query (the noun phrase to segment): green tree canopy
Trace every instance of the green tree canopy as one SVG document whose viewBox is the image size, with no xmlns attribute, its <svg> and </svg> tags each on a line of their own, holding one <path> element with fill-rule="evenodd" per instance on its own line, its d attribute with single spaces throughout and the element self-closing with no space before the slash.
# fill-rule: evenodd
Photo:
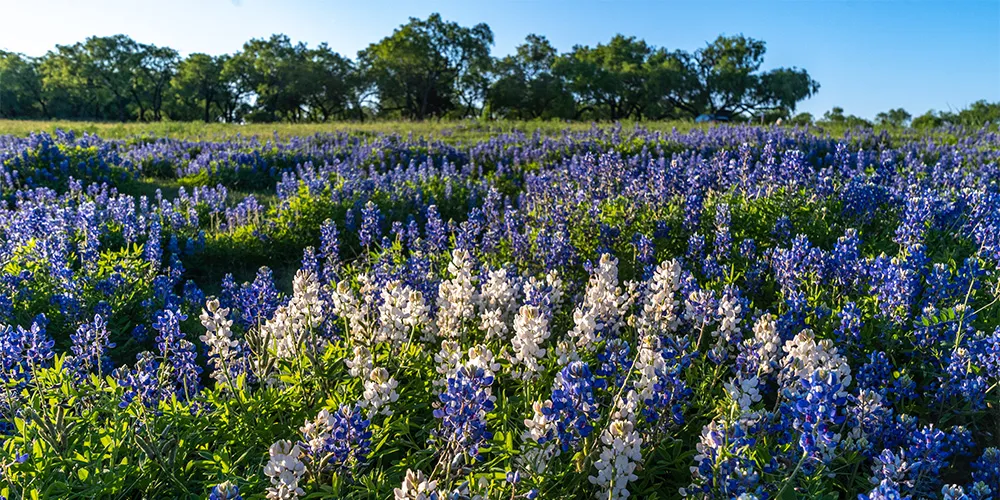
<svg viewBox="0 0 1000 500">
<path fill-rule="evenodd" d="M 494 81 L 489 89 L 487 101 L 492 112 L 502 117 L 517 119 L 556 118 L 572 118 L 575 113 L 575 104 L 572 96 L 561 79 L 552 73 L 552 68 L 558 57 L 558 52 L 545 37 L 531 34 L 526 37 L 525 43 L 518 46 L 514 55 L 507 56 L 494 63 Z"/>
<path fill-rule="evenodd" d="M 387 37 L 361 51 L 358 57 L 361 70 L 374 90 L 377 108 L 383 113 L 419 120 L 430 117 L 441 117 L 464 104 L 471 105 L 482 90 L 482 71 L 491 65 L 489 49 L 493 42 L 493 33 L 487 25 L 479 24 L 471 28 L 463 27 L 453 22 L 444 21 L 439 14 L 433 14 L 425 20 L 414 18 Z"/>
</svg>

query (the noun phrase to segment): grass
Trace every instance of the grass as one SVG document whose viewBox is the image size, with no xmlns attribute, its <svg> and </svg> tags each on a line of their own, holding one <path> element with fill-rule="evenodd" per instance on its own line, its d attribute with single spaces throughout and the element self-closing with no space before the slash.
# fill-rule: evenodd
<svg viewBox="0 0 1000 500">
<path fill-rule="evenodd" d="M 185 139 L 205 139 L 216 140 L 239 135 L 244 136 L 272 137 L 276 135 L 284 140 L 290 137 L 312 135 L 317 133 L 348 132 L 361 135 L 397 134 L 439 138 L 452 142 L 470 142 L 485 139 L 498 134 L 516 130 L 532 133 L 537 130 L 544 135 L 558 135 L 565 131 L 586 131 L 595 126 L 605 129 L 616 124 L 611 122 L 596 123 L 588 122 L 539 121 L 491 121 L 475 120 L 414 122 L 410 121 L 380 121 L 364 122 L 237 124 L 190 122 L 127 123 L 55 120 L 0 120 L 0 135 L 26 136 L 33 132 L 53 132 L 58 129 L 79 134 L 85 133 L 96 134 L 104 138 L 122 138 L 147 135 Z M 703 129 L 712 126 L 708 124 L 697 124 L 687 121 L 665 121 L 647 122 L 621 121 L 621 126 L 626 129 L 639 125 L 650 130 L 670 131 L 674 129 L 683 132 L 693 129 Z"/>
</svg>

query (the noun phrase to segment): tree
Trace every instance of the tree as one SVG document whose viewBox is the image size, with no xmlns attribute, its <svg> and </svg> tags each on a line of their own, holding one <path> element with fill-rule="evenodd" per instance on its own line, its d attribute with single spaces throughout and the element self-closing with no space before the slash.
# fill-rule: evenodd
<svg viewBox="0 0 1000 500">
<path fill-rule="evenodd" d="M 307 53 L 308 77 L 312 80 L 313 84 L 307 97 L 307 102 L 313 118 L 325 122 L 332 118 L 346 118 L 352 114 L 352 108 L 355 102 L 355 95 L 360 85 L 359 78 L 352 62 L 348 59 L 333 51 L 326 44 L 322 44 Z"/>
<path fill-rule="evenodd" d="M 728 37 L 722 35 L 705 47 L 696 51 L 693 56 L 698 88 L 697 97 L 689 102 L 691 108 L 698 109 L 700 113 L 730 117 L 739 114 L 755 114 L 766 109 L 780 108 L 792 113 L 798 102 L 811 96 L 819 90 L 819 84 L 810 78 L 805 70 L 794 68 L 779 68 L 763 73 L 759 72 L 766 49 L 765 42 L 741 35 Z"/>
<path fill-rule="evenodd" d="M 140 110 L 139 121 L 145 120 L 144 110 L 148 107 L 153 115 L 153 120 L 158 121 L 162 119 L 162 110 L 164 99 L 164 95 L 175 72 L 179 59 L 177 51 L 167 47 L 158 47 L 154 45 L 139 45 L 135 55 L 136 59 L 135 65 L 136 73 L 133 77 L 132 94 Z"/>
<path fill-rule="evenodd" d="M 948 123 L 970 127 L 981 127 L 988 124 L 996 124 L 1000 123 L 1000 102 L 994 103 L 990 103 L 985 100 L 980 100 L 973 103 L 968 107 L 956 113 L 942 113 L 941 118 Z"/>
<path fill-rule="evenodd" d="M 139 45 L 132 39 L 124 35 L 116 35 L 108 37 L 90 37 L 82 44 L 77 44 L 78 59 L 70 62 L 76 65 L 74 69 L 87 82 L 88 86 L 98 86 L 112 95 L 111 101 L 117 111 L 118 119 L 123 122 L 128 119 L 128 105 L 136 87 L 135 81 L 138 76 L 138 67 L 140 62 Z M 143 101 L 137 97 L 135 101 L 139 108 L 139 118 L 142 119 L 144 112 Z"/>
<path fill-rule="evenodd" d="M 97 119 L 120 118 L 123 113 L 116 113 L 111 93 L 96 81 L 93 72 L 86 68 L 88 56 L 82 42 L 72 45 L 58 46 L 40 59 L 38 69 L 42 79 L 43 92 L 49 104 L 49 111 L 52 117 L 78 119 L 82 118 Z M 120 90 L 122 97 L 122 107 L 127 103 L 126 89 L 123 85 Z"/>
<path fill-rule="evenodd" d="M 646 88 L 647 95 L 644 114 L 646 118 L 663 119 L 693 118 L 701 112 L 699 87 L 694 58 L 684 51 L 669 51 L 660 47 L 652 52 L 646 62 L 647 71 Z"/>
<path fill-rule="evenodd" d="M 791 118 L 788 122 L 789 125 L 803 126 L 812 125 L 814 118 L 812 114 L 807 112 L 803 112 L 798 114 Z"/>
<path fill-rule="evenodd" d="M 192 53 L 178 64 L 176 73 L 171 81 L 171 89 L 175 98 L 172 104 L 171 117 L 175 119 L 192 120 L 200 118 L 207 123 L 215 119 L 212 110 L 213 106 L 220 110 L 227 90 L 225 83 L 222 79 L 223 59 L 200 53 Z"/>
<path fill-rule="evenodd" d="M 820 122 L 821 124 L 842 126 L 850 128 L 859 127 L 872 127 L 872 123 L 862 118 L 852 115 L 845 115 L 842 107 L 835 106 L 831 110 L 824 113 L 823 119 Z"/>
<path fill-rule="evenodd" d="M 17 53 L 0 51 L 0 117 L 11 118 L 21 118 L 43 116 L 47 116 L 47 106 L 43 95 L 42 80 L 37 70 L 37 61 Z"/>
<path fill-rule="evenodd" d="M 242 51 L 233 56 L 232 68 L 237 69 L 241 88 L 251 91 L 254 101 L 254 111 L 247 117 L 252 121 L 278 121 L 282 119 L 294 122 L 303 118 L 308 97 L 312 93 L 315 82 L 310 76 L 307 62 L 309 50 L 304 43 L 293 44 L 286 35 L 273 35 L 268 39 L 253 39 L 244 44 Z"/>
<path fill-rule="evenodd" d="M 389 36 L 359 52 L 358 59 L 362 72 L 373 88 L 379 110 L 384 114 L 397 114 L 405 118 L 421 120 L 430 117 L 441 117 L 465 103 L 467 109 L 463 113 L 468 114 L 484 84 L 484 69 L 490 65 L 489 47 L 493 44 L 493 33 L 486 24 L 479 24 L 471 28 L 463 27 L 456 23 L 443 21 L 439 14 L 433 14 L 425 20 L 411 18 L 408 23 L 398 28 Z"/>
<path fill-rule="evenodd" d="M 901 108 L 896 108 L 888 111 L 878 113 L 875 118 L 877 124 L 882 126 L 903 127 L 907 126 L 911 118 L 911 114 Z"/>
<path fill-rule="evenodd" d="M 494 63 L 494 81 L 491 85 L 487 94 L 487 100 L 490 111 L 506 118 L 518 119 L 557 118 L 571 118 L 575 112 L 574 100 L 561 79 L 552 73 L 552 68 L 558 56 L 556 49 L 542 36 L 530 34 L 522 45 L 518 46 L 514 55 L 507 56 Z"/>
<path fill-rule="evenodd" d="M 565 79 L 569 88 L 580 102 L 581 111 L 589 111 L 592 116 L 614 120 L 632 117 L 641 118 L 646 100 L 647 60 L 652 50 L 645 42 L 632 37 L 617 35 L 607 44 L 599 44 L 593 48 L 586 46 L 575 46 L 571 52 L 558 59 L 555 68 L 556 73 Z"/>
<path fill-rule="evenodd" d="M 930 110 L 925 113 L 913 119 L 910 126 L 917 129 L 928 129 L 940 127 L 943 123 L 943 121 L 934 110 Z"/>
</svg>

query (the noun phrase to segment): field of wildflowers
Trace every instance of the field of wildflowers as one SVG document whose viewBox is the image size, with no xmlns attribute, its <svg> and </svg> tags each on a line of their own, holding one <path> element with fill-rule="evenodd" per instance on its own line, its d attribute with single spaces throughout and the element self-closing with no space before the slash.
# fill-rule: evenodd
<svg viewBox="0 0 1000 500">
<path fill-rule="evenodd" d="M 470 142 L 344 133 L 285 138 L 236 137 L 214 141 L 140 137 L 113 140 L 62 132 L 0 137 L 0 433 L 0 495 L 13 498 L 375 498 L 379 499 L 722 498 L 999 499 L 1000 484 L 1000 135 L 986 130 L 960 130 L 905 137 L 860 130 L 835 138 L 801 130 L 725 126 L 681 133 L 619 127 L 548 134 L 509 132 Z"/>
</svg>

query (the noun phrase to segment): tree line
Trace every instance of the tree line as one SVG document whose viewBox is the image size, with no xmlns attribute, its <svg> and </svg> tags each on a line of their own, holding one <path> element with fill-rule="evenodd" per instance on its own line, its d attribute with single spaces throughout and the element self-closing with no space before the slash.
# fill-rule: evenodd
<svg viewBox="0 0 1000 500">
<path fill-rule="evenodd" d="M 705 115 L 721 119 L 742 119 L 753 116 L 789 117 L 799 102 L 815 93 L 820 85 L 804 70 L 792 67 L 761 71 L 766 49 L 765 42 L 741 35 L 723 36 L 692 52 L 656 47 L 634 37 L 620 35 L 595 46 L 578 45 L 562 54 L 543 36 L 530 34 L 511 56 L 492 58 L 493 33 L 487 24 L 465 27 L 434 14 L 425 19 L 413 18 L 386 37 L 360 51 L 354 59 L 339 54 L 323 43 L 313 48 L 282 35 L 250 40 L 237 53 L 215 56 L 196 52 L 183 58 L 172 48 L 140 43 L 124 35 L 92 37 L 72 45 L 59 45 L 38 59 L 0 50 L 0 116 L 8 118 L 48 118 L 115 121 L 202 120 L 209 122 L 299 122 L 385 118 L 414 120 L 477 117 L 521 119 L 684 119 Z"/>
</svg>

